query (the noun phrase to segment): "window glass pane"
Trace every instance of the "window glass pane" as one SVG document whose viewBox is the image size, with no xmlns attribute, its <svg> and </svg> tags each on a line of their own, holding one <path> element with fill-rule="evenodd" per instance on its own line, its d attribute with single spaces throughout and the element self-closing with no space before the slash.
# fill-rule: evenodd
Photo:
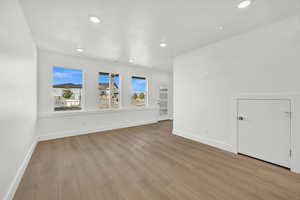
<svg viewBox="0 0 300 200">
<path fill-rule="evenodd" d="M 120 96 L 119 87 L 120 89 L 119 79 L 119 75 L 117 74 L 112 74 L 111 77 L 112 82 L 111 86 L 112 84 L 111 99 L 111 107 L 114 108 L 119 108 Z"/>
<path fill-rule="evenodd" d="M 133 93 L 132 96 L 132 104 L 138 106 L 145 106 L 146 102 L 147 91 L 146 90 L 146 78 L 133 76 L 131 81 Z"/>
<path fill-rule="evenodd" d="M 52 85 L 53 85 L 54 107 L 55 112 L 56 111 L 77 110 L 81 110 L 81 97 L 82 93 L 83 75 L 83 71 L 79 69 L 66 68 L 58 67 L 54 66 L 52 71 L 53 75 L 53 81 Z"/>
<path fill-rule="evenodd" d="M 99 105 L 101 109 L 109 108 L 109 104 L 110 104 L 109 100 L 110 96 L 109 85 L 109 73 L 104 73 L 100 72 L 99 75 L 99 91 L 100 95 L 99 98 L 100 105 Z"/>
</svg>

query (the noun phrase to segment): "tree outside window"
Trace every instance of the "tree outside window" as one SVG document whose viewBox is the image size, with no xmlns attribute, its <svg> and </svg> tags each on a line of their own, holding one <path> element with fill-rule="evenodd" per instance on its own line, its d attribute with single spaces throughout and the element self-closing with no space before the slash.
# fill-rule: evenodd
<svg viewBox="0 0 300 200">
<path fill-rule="evenodd" d="M 147 91 L 147 85 L 146 78 L 142 77 L 133 76 L 131 80 L 132 87 L 133 93 L 131 99 L 131 101 L 132 105 L 139 106 L 145 106 L 147 102 L 146 103 Z"/>
<path fill-rule="evenodd" d="M 53 79 L 52 83 L 54 102 L 54 111 L 82 110 L 80 109 L 82 109 L 81 94 L 82 96 L 83 73 L 84 72 L 80 69 L 66 68 L 54 66 L 52 70 Z"/>
</svg>

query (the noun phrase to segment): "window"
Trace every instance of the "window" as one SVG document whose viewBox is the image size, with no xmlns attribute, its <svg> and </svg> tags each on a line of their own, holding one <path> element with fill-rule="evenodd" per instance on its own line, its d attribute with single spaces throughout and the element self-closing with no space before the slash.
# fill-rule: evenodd
<svg viewBox="0 0 300 200">
<path fill-rule="evenodd" d="M 120 96 L 120 86 L 119 75 L 117 74 L 108 73 L 100 72 L 99 75 L 99 100 L 100 104 L 99 105 L 100 109 L 113 108 L 119 108 Z"/>
<path fill-rule="evenodd" d="M 66 68 L 58 67 L 54 66 L 52 71 L 53 77 L 53 84 L 52 82 L 54 101 L 54 110 L 56 111 L 79 110 L 83 109 L 82 108 L 82 104 L 81 99 L 82 94 L 83 76 L 83 71 L 79 69 Z"/>
<path fill-rule="evenodd" d="M 133 92 L 131 100 L 132 100 L 132 104 L 136 106 L 145 106 L 147 102 L 147 85 L 146 78 L 142 77 L 133 76 L 131 80 L 132 88 Z"/>
</svg>

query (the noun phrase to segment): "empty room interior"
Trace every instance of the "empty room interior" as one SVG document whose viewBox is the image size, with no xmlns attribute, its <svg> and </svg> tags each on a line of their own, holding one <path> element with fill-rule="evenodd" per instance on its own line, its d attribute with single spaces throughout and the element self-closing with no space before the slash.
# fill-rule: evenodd
<svg viewBox="0 0 300 200">
<path fill-rule="evenodd" d="M 0 200 L 300 200 L 300 0 L 83 0 L 0 0 Z"/>
</svg>

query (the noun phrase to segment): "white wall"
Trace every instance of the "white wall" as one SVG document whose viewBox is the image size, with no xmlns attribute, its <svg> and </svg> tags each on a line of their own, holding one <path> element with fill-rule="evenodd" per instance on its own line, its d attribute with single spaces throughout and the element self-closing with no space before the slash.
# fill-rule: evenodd
<svg viewBox="0 0 300 200">
<path fill-rule="evenodd" d="M 135 67 L 127 65 L 90 59 L 78 56 L 73 56 L 65 55 L 43 50 L 39 50 L 38 55 L 38 95 L 38 105 L 40 117 L 39 122 L 39 133 L 43 139 L 50 138 L 55 138 L 63 136 L 109 129 L 156 122 L 157 120 L 157 110 L 155 109 L 159 95 L 159 86 L 165 86 L 169 87 L 171 83 L 171 73 L 157 71 L 141 67 Z M 64 112 L 53 112 L 52 81 L 52 66 L 58 66 L 83 69 L 84 73 L 84 108 L 84 112 L 74 112 L 71 114 Z M 98 96 L 99 98 L 98 81 L 98 72 L 104 72 L 119 73 L 121 82 L 121 91 L 122 111 L 109 111 L 99 112 Z M 147 77 L 148 83 L 149 109 L 141 109 L 131 108 L 130 99 L 132 94 L 131 87 L 131 75 Z"/>
<path fill-rule="evenodd" d="M 298 17 L 293 17 L 271 25 L 201 48 L 177 57 L 174 62 L 174 133 L 179 134 L 231 151 L 235 151 L 236 145 L 236 138 L 234 126 L 231 120 L 235 120 L 233 97 L 244 93 L 255 94 L 287 94 L 291 93 L 300 95 L 300 27 Z M 300 115 L 300 101 L 296 100 L 294 103 L 292 146 L 293 153 L 292 170 L 300 172 L 300 125 L 299 117 Z"/>
<path fill-rule="evenodd" d="M 37 99 L 36 90 L 37 84 L 36 79 L 37 75 L 36 66 L 36 49 L 21 9 L 17 0 L 2 0 L 0 8 L 0 87 L 0 151 L 0 199 L 12 198 L 15 188 L 15 184 L 22 173 L 22 166 L 24 166 L 26 156 L 29 151 L 33 149 L 35 138 L 35 134 Z"/>
</svg>

